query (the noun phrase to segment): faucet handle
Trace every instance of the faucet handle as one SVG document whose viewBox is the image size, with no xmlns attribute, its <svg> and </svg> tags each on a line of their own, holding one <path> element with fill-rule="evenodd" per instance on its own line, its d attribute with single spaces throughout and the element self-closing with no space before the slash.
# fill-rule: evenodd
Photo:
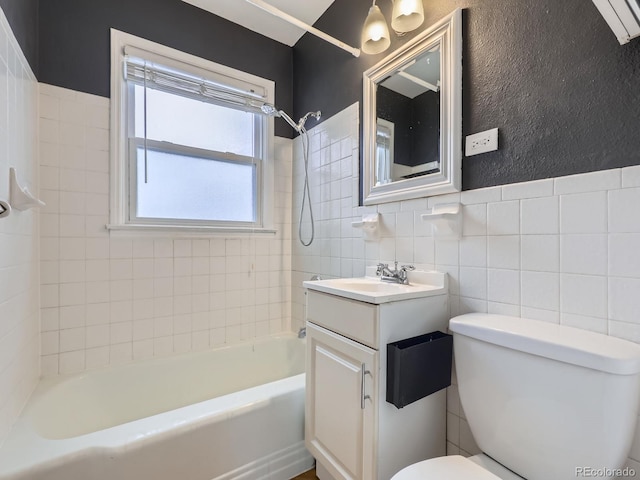
<svg viewBox="0 0 640 480">
<path fill-rule="evenodd" d="M 401 268 L 401 270 L 406 271 L 411 271 L 415 270 L 416 267 L 413 265 L 403 265 Z"/>
<path fill-rule="evenodd" d="M 378 263 L 377 266 L 376 272 L 376 276 L 380 276 L 383 274 L 384 270 L 388 268 L 388 264 L 380 263 Z"/>
</svg>

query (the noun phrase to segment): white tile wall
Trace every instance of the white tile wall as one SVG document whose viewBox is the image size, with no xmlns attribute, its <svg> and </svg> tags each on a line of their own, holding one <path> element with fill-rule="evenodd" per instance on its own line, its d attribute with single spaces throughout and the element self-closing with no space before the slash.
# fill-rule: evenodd
<svg viewBox="0 0 640 480">
<path fill-rule="evenodd" d="M 39 374 L 39 353 L 38 243 L 38 224 L 36 211 L 19 212 L 14 210 L 11 216 L 0 220 L 0 446 L 6 437 L 11 426 L 37 382 Z M 37 151 L 37 136 L 38 132 L 37 115 L 37 82 L 8 24 L 4 14 L 0 9 L 0 198 L 8 201 L 9 187 L 9 167 L 16 167 L 20 181 L 28 186 L 31 191 L 38 192 Z"/>
<path fill-rule="evenodd" d="M 304 318 L 304 293 L 300 283 L 314 274 L 340 277 L 363 275 L 365 265 L 396 260 L 447 272 L 450 276 L 451 316 L 474 311 L 524 316 L 600 332 L 640 342 L 640 216 L 637 206 L 640 200 L 640 166 L 468 191 L 461 193 L 369 207 L 358 207 L 358 108 L 356 104 L 311 130 L 310 177 L 313 207 L 316 212 L 316 241 L 307 249 L 293 240 L 293 324 L 299 326 Z M 419 217 L 436 203 L 462 202 L 463 206 L 463 235 L 460 241 L 434 239 Z M 448 452 L 474 454 L 477 449 L 457 397 L 455 384 L 449 391 L 448 412 Z M 383 229 L 379 241 L 365 243 L 359 231 L 350 227 L 352 222 L 371 212 L 380 212 Z M 294 144 L 294 223 L 299 209 L 303 181 L 300 139 Z M 640 460 L 640 438 L 639 434 L 628 462 L 636 466 Z"/>
<path fill-rule="evenodd" d="M 275 237 L 245 238 L 126 238 L 110 236 L 104 226 L 108 223 L 109 195 L 109 99 L 44 84 L 40 84 L 40 165 L 42 178 L 41 195 L 48 204 L 41 216 L 42 374 L 68 373 L 155 356 L 198 350 L 290 329 L 291 140 L 276 138 L 276 173 L 275 220 L 278 233 Z"/>
</svg>

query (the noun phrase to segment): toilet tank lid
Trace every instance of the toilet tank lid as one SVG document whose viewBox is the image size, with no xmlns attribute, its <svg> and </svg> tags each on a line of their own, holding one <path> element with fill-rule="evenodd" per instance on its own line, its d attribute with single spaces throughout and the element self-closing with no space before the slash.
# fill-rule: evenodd
<svg viewBox="0 0 640 480">
<path fill-rule="evenodd" d="M 567 363 L 619 375 L 632 375 L 640 372 L 640 344 L 601 334 L 571 327 L 540 321 L 500 315 L 474 313 L 459 316 L 450 320 L 450 328 L 454 333 L 497 345 Z"/>
</svg>

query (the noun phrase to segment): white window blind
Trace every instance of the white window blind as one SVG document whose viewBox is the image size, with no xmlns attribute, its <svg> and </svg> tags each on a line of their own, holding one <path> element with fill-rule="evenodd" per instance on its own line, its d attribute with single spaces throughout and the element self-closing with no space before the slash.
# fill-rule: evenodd
<svg viewBox="0 0 640 480">
<path fill-rule="evenodd" d="M 267 101 L 267 93 L 264 87 L 221 75 L 214 75 L 189 64 L 162 57 L 133 47 L 125 47 L 124 67 L 125 80 L 133 83 L 204 101 L 251 112 L 260 113 L 260 107 Z"/>
</svg>

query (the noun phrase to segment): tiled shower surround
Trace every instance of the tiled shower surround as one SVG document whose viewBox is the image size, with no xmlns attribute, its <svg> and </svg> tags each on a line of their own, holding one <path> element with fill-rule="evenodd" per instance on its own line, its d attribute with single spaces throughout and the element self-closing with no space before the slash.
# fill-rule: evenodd
<svg viewBox="0 0 640 480">
<path fill-rule="evenodd" d="M 365 266 L 395 260 L 426 269 L 435 269 L 449 273 L 451 316 L 471 312 L 487 312 L 526 317 L 578 327 L 640 342 L 640 170 L 639 166 L 488 188 L 441 196 L 363 207 L 358 206 L 358 108 L 357 103 L 311 130 L 310 176 L 312 200 L 316 221 L 314 244 L 303 248 L 293 236 L 293 326 L 300 326 L 304 317 L 304 293 L 300 283 L 316 274 L 327 277 L 362 276 Z M 460 241 L 434 239 L 430 226 L 420 218 L 436 204 L 458 202 L 463 204 L 463 233 Z M 448 391 L 448 454 L 474 454 L 478 451 L 459 403 L 457 388 L 454 384 Z M 304 177 L 300 138 L 294 142 L 293 180 L 294 224 L 300 207 Z M 377 241 L 364 242 L 361 231 L 350 226 L 365 214 L 380 212 L 382 233 Z M 628 462 L 640 471 L 640 440 L 637 436 Z"/>
<path fill-rule="evenodd" d="M 291 140 L 276 138 L 276 167 L 275 218 L 277 235 L 236 238 L 210 238 L 116 237 L 107 231 L 109 208 L 109 99 L 42 84 L 40 88 L 40 151 L 41 195 L 48 205 L 41 212 L 42 374 L 47 375 L 73 372 L 140 359 L 207 348 L 290 330 Z"/>
<path fill-rule="evenodd" d="M 9 217 L 0 219 L 0 446 L 6 437 L 13 422 L 37 383 L 39 374 L 38 343 L 39 323 L 38 292 L 38 228 L 37 213 L 33 210 L 21 212 L 14 210 Z M 37 134 L 37 82 L 8 24 L 5 15 L 0 9 L 0 199 L 9 201 L 9 167 L 16 167 L 20 182 L 34 192 L 38 191 Z"/>
</svg>

